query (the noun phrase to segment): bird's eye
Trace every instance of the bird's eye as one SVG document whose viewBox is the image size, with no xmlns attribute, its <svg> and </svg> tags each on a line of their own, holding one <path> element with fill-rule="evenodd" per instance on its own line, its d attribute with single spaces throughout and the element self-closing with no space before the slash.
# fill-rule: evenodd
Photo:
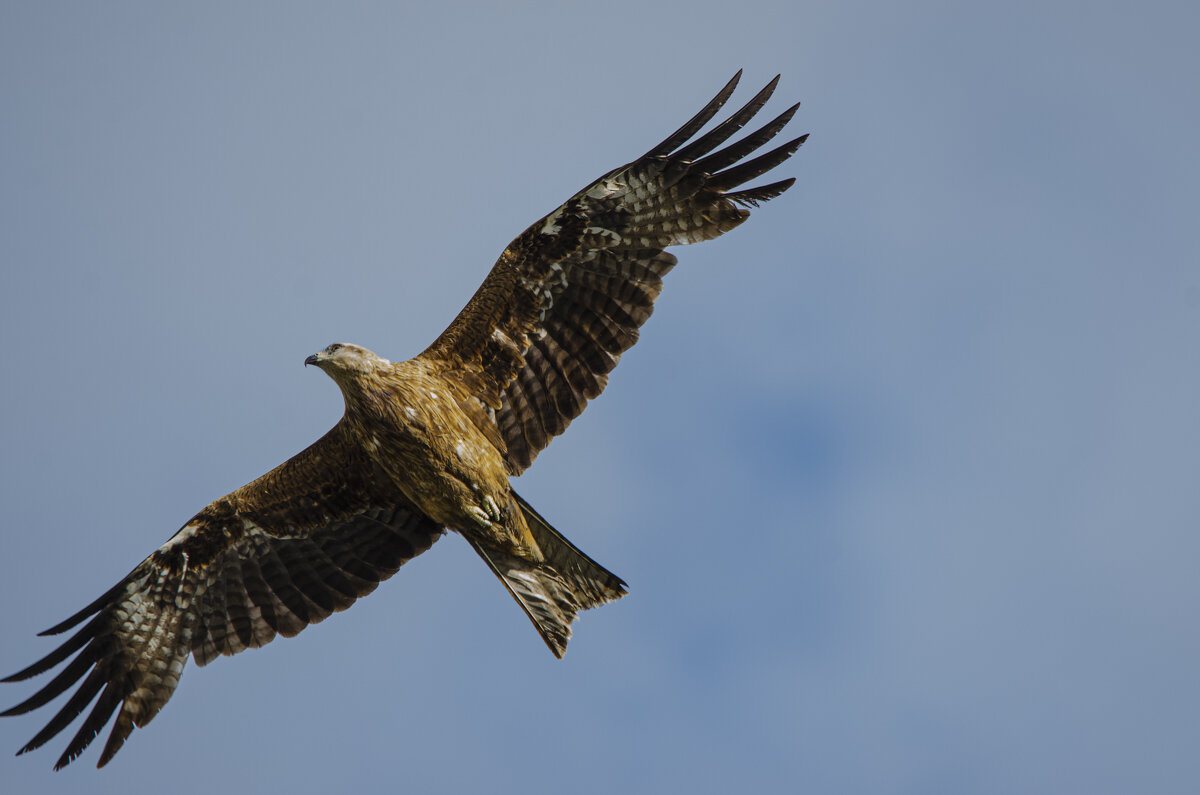
<svg viewBox="0 0 1200 795">
<path fill-rule="evenodd" d="M 343 345 L 339 343 L 334 343 L 327 348 L 327 352 L 331 353 L 335 352 L 343 347 Z"/>
</svg>

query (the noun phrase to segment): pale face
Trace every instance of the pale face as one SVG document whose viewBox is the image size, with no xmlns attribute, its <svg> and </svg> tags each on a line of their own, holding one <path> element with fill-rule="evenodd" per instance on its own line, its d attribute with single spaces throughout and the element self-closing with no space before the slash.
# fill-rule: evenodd
<svg viewBox="0 0 1200 795">
<path fill-rule="evenodd" d="M 390 362 L 367 349 L 357 345 L 346 343 L 334 343 L 317 353 L 305 358 L 305 365 L 313 364 L 331 374 L 335 372 L 370 372 L 379 366 Z"/>
</svg>

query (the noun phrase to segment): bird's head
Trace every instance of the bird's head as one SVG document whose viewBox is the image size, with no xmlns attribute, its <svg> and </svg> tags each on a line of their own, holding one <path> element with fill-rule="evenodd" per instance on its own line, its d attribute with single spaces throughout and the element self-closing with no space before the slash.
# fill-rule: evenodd
<svg viewBox="0 0 1200 795">
<path fill-rule="evenodd" d="M 348 376 L 352 378 L 356 375 L 372 372 L 382 365 L 390 364 L 390 362 L 361 346 L 345 343 L 334 343 L 320 351 L 307 357 L 304 362 L 306 366 L 311 364 L 316 366 L 338 381 L 340 376 Z"/>
</svg>

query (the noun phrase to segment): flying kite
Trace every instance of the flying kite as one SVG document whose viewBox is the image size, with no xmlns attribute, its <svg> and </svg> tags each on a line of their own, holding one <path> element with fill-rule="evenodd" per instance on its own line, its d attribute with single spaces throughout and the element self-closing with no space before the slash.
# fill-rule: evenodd
<svg viewBox="0 0 1200 795">
<path fill-rule="evenodd" d="M 48 724 L 17 753 L 40 748 L 95 703 L 56 764 L 56 770 L 75 760 L 117 713 L 97 766 L 108 764 L 135 727 L 145 727 L 172 696 L 190 654 L 198 665 L 285 637 L 352 605 L 450 530 L 460 533 L 509 590 L 556 657 L 564 654 L 576 613 L 624 596 L 625 584 L 554 530 L 509 484 L 604 388 L 622 353 L 634 345 L 677 258 L 663 249 L 716 238 L 747 220 L 749 207 L 782 194 L 795 178 L 746 189 L 737 189 L 781 164 L 807 139 L 804 135 L 746 161 L 788 124 L 798 104 L 735 143 L 717 149 L 756 115 L 774 91 L 778 76 L 731 117 L 692 141 L 733 93 L 741 71 L 693 118 L 639 159 L 605 174 L 523 232 L 505 249 L 477 292 L 435 342 L 417 357 L 396 364 L 356 345 L 335 343 L 304 360 L 329 374 L 345 396 L 343 419 L 314 444 L 259 479 L 211 503 L 104 595 L 41 635 L 55 635 L 83 625 L 53 653 L 3 681 L 21 681 L 46 672 L 76 655 L 47 685 L 3 716 L 36 710 L 83 681 Z"/>
</svg>

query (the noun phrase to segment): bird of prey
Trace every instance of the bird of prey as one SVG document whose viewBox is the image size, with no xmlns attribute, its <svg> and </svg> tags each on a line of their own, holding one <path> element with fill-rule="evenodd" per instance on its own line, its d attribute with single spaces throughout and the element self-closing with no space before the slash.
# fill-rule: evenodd
<svg viewBox="0 0 1200 795">
<path fill-rule="evenodd" d="M 563 656 L 577 612 L 622 597 L 626 584 L 572 545 L 514 491 L 509 483 L 602 392 L 622 353 L 633 346 L 676 259 L 663 249 L 713 239 L 746 221 L 749 207 L 782 194 L 795 178 L 742 188 L 793 155 L 807 135 L 745 160 L 782 130 L 799 106 L 793 106 L 746 137 L 719 149 L 761 109 L 775 89 L 778 77 L 723 122 L 694 140 L 734 91 L 741 71 L 694 117 L 645 155 L 600 177 L 522 233 L 505 249 L 476 293 L 442 334 L 420 355 L 396 364 L 356 345 L 335 343 L 304 360 L 328 374 L 344 394 L 343 418 L 314 444 L 259 479 L 211 503 L 100 598 L 42 634 L 52 636 L 83 625 L 49 655 L 3 681 L 22 681 L 69 661 L 40 691 L 2 715 L 30 713 L 83 681 L 48 724 L 17 753 L 40 748 L 94 704 L 56 764 L 57 770 L 77 758 L 117 713 L 97 766 L 108 764 L 135 727 L 146 726 L 172 696 L 190 654 L 199 665 L 286 637 L 351 605 L 450 530 L 462 535 L 514 597 L 556 657 Z"/>
</svg>

